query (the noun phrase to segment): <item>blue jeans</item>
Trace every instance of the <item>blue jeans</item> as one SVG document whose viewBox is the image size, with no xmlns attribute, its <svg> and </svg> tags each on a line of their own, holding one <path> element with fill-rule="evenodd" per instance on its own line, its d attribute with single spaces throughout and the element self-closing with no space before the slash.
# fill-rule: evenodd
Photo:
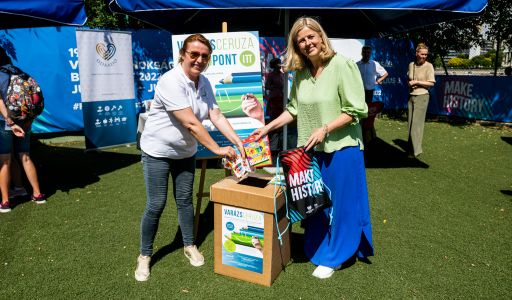
<svg viewBox="0 0 512 300">
<path fill-rule="evenodd" d="M 147 202 L 141 223 L 141 237 L 140 254 L 150 257 L 153 253 L 153 245 L 159 223 L 160 217 L 166 205 L 169 180 L 169 173 L 172 177 L 173 191 L 176 203 L 178 215 L 178 222 L 181 229 L 183 242 L 184 246 L 194 245 L 194 240 L 193 231 L 194 211 L 192 199 L 195 170 L 195 156 L 183 159 L 156 158 L 142 152 L 142 157 L 143 169 L 146 187 Z"/>
</svg>

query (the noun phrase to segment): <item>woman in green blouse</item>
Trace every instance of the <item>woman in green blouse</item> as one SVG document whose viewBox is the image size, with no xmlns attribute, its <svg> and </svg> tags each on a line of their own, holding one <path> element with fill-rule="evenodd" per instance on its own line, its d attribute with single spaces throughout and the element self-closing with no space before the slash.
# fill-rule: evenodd
<svg viewBox="0 0 512 300">
<path fill-rule="evenodd" d="M 373 255 L 373 246 L 364 161 L 362 135 L 359 120 L 367 116 L 367 106 L 365 102 L 363 83 L 357 66 L 354 62 L 334 52 L 328 38 L 320 24 L 312 18 L 301 17 L 294 24 L 289 34 L 286 56 L 286 71 L 295 71 L 290 97 L 290 102 L 284 112 L 275 120 L 253 132 L 257 137 L 265 136 L 271 131 L 297 120 L 298 132 L 298 145 L 304 146 L 307 150 L 314 148 L 320 167 L 323 180 L 331 192 L 331 199 L 333 203 L 333 216 L 330 220 L 328 209 L 305 220 L 305 253 L 312 263 L 318 266 L 312 275 L 319 278 L 328 278 L 345 262 L 356 257 L 363 259 Z"/>
</svg>

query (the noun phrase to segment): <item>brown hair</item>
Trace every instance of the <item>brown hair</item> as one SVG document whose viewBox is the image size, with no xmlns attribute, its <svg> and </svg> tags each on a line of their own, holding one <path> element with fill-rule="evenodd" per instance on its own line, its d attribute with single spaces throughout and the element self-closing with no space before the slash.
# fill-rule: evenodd
<svg viewBox="0 0 512 300">
<path fill-rule="evenodd" d="M 319 22 L 310 17 L 301 17 L 296 20 L 291 29 L 288 38 L 287 47 L 285 57 L 286 57 L 285 68 L 288 71 L 300 70 L 311 64 L 307 58 L 300 51 L 297 42 L 298 33 L 304 28 L 308 28 L 318 33 L 323 43 L 320 53 L 320 57 L 324 63 L 326 62 L 336 54 L 332 47 L 328 37 Z"/>
<path fill-rule="evenodd" d="M 362 51 L 367 50 L 368 50 L 372 51 L 372 47 L 368 45 L 364 45 L 362 48 Z"/>
<path fill-rule="evenodd" d="M 201 34 L 197 33 L 189 36 L 185 39 L 182 46 L 179 51 L 179 55 L 180 55 L 178 62 L 179 63 L 183 62 L 183 56 L 184 56 L 187 49 L 189 43 L 191 43 L 195 41 L 197 41 L 205 45 L 206 45 L 209 50 L 210 55 L 211 54 L 213 50 L 211 45 L 208 39 Z"/>
</svg>

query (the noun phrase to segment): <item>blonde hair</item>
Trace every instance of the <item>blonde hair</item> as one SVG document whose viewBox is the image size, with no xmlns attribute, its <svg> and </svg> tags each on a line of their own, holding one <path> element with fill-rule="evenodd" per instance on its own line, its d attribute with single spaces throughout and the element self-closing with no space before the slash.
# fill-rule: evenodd
<svg viewBox="0 0 512 300">
<path fill-rule="evenodd" d="M 428 48 L 425 43 L 419 43 L 416 48 L 416 52 L 418 52 L 423 49 L 427 50 L 428 52 Z"/>
<path fill-rule="evenodd" d="M 320 56 L 323 63 L 327 62 L 331 58 L 336 54 L 324 30 L 318 21 L 310 17 L 301 17 L 296 20 L 291 29 L 288 37 L 287 48 L 285 54 L 286 59 L 284 66 L 287 71 L 294 71 L 303 69 L 311 64 L 307 58 L 307 57 L 302 54 L 297 43 L 297 37 L 299 32 L 304 28 L 308 28 L 318 33 L 323 43 L 320 52 Z"/>
</svg>

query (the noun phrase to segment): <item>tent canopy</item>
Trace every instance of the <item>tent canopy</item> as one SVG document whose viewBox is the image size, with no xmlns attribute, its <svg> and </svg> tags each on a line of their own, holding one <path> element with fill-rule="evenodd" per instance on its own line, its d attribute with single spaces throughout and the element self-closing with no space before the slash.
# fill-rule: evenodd
<svg viewBox="0 0 512 300">
<path fill-rule="evenodd" d="M 338 37 L 368 37 L 388 34 L 394 32 L 406 31 L 421 26 L 472 16 L 482 12 L 487 4 L 487 0 L 369 0 L 365 1 L 349 0 L 326 0 L 322 1 L 300 0 L 201 0 L 197 1 L 177 0 L 111 0 L 109 5 L 112 11 L 129 15 L 140 20 L 176 34 L 212 31 L 220 31 L 222 22 L 228 22 L 228 31 L 259 31 L 262 36 L 283 36 L 285 26 L 285 14 L 288 14 L 291 24 L 298 17 L 306 15 L 311 16 L 318 16 L 319 20 L 326 29 L 329 36 Z"/>
<path fill-rule="evenodd" d="M 0 28 L 22 28 L 46 26 L 53 26 L 70 25 L 79 26 L 84 25 L 87 19 L 83 0 L 2 0 L 0 3 Z"/>
</svg>

